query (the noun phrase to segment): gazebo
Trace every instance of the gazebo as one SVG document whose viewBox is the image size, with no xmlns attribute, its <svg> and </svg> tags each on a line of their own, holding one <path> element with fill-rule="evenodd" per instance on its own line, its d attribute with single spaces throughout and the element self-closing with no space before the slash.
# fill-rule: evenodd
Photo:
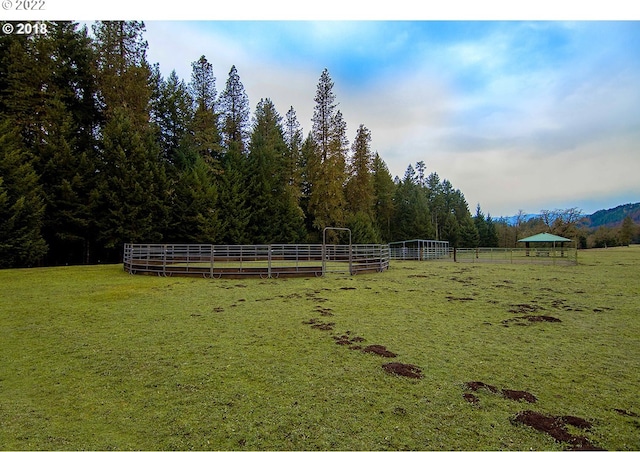
<svg viewBox="0 0 640 452">
<path fill-rule="evenodd" d="M 518 242 L 525 243 L 527 250 L 527 256 L 529 256 L 529 252 L 530 244 L 538 244 L 542 243 L 546 244 L 550 244 L 554 255 L 555 255 L 556 243 L 560 243 L 561 257 L 564 257 L 564 244 L 567 242 L 572 242 L 572 240 L 567 238 L 548 233 L 541 233 L 525 238 L 518 240 Z M 547 249 L 547 255 L 549 254 Z"/>
</svg>

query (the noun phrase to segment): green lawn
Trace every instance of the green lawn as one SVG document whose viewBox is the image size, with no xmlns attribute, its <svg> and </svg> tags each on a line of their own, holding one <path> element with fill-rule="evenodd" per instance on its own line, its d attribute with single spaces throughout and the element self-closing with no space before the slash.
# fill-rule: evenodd
<svg viewBox="0 0 640 452">
<path fill-rule="evenodd" d="M 640 446 L 640 247 L 579 252 L 578 266 L 556 266 L 393 261 L 388 272 L 355 276 L 333 275 L 322 278 L 216 280 L 127 275 L 120 265 L 0 270 L 0 449 L 164 449 L 344 449 L 371 450 L 412 449 L 565 449 L 573 447 L 514 420 L 519 413 L 529 410 L 551 416 L 576 416 L 592 424 L 589 430 L 567 425 L 567 434 L 584 437 L 593 447 L 636 451 Z M 388 374 L 381 366 L 392 361 L 419 366 L 423 378 L 416 379 Z M 538 400 L 534 403 L 504 398 L 501 389 L 526 391 Z M 382 357 L 353 348 L 380 344 L 398 357 Z M 497 389 L 469 389 L 467 382 L 482 382 Z M 532 322 L 525 316 L 533 316 L 557 321 Z"/>
</svg>

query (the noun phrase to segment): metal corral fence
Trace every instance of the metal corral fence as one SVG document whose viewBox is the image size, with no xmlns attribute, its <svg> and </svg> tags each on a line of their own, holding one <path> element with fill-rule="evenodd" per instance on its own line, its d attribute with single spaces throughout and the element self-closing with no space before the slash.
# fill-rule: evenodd
<svg viewBox="0 0 640 452">
<path fill-rule="evenodd" d="M 392 242 L 389 244 L 390 248 L 391 258 L 399 260 L 427 260 L 449 258 L 450 252 L 449 241 L 427 240 L 415 239 L 404 241 Z"/>
<path fill-rule="evenodd" d="M 568 265 L 577 264 L 577 248 L 559 248 L 554 248 L 456 248 L 454 257 L 452 252 L 452 258 L 458 262 L 467 263 L 525 263 L 538 264 L 561 265 Z"/>
<path fill-rule="evenodd" d="M 299 244 L 245 245 L 177 244 L 124 244 L 123 269 L 132 274 L 150 274 L 162 276 L 195 276 L 215 278 L 228 277 L 263 277 L 323 276 L 329 273 L 343 273 L 356 274 L 366 272 L 379 272 L 388 269 L 390 257 L 389 246 L 379 244 L 345 245 Z"/>
</svg>

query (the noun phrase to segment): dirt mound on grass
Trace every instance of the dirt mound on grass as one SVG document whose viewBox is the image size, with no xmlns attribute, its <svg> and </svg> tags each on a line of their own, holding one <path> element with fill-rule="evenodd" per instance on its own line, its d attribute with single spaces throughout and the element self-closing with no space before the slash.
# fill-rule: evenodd
<svg viewBox="0 0 640 452">
<path fill-rule="evenodd" d="M 492 393 L 497 394 L 501 394 L 505 398 L 518 401 L 524 400 L 530 403 L 534 403 L 538 400 L 534 395 L 526 391 L 515 390 L 507 389 L 498 390 L 498 387 L 479 381 L 473 381 L 465 383 L 465 387 L 470 390 L 475 392 L 481 389 L 485 389 Z"/>
<path fill-rule="evenodd" d="M 536 403 L 537 399 L 534 395 L 526 391 L 503 389 L 502 394 L 505 398 L 518 401 L 524 400 L 530 403 Z"/>
<path fill-rule="evenodd" d="M 622 409 L 615 408 L 612 410 L 616 412 L 619 414 L 632 417 L 640 417 L 637 413 L 629 411 Z"/>
<path fill-rule="evenodd" d="M 480 381 L 471 381 L 473 382 L 469 382 L 465 383 L 465 385 L 468 389 L 473 391 L 477 391 L 482 388 L 487 390 L 493 393 L 497 393 L 498 391 L 497 387 L 484 383 Z"/>
<path fill-rule="evenodd" d="M 351 337 L 349 336 L 350 332 L 348 332 L 340 336 L 333 336 L 333 338 L 336 342 L 337 345 L 351 345 L 350 349 L 358 350 L 362 348 L 358 345 L 354 345 L 354 343 L 363 342 L 366 340 L 360 336 Z"/>
<path fill-rule="evenodd" d="M 393 374 L 410 378 L 418 379 L 423 378 L 422 369 L 414 365 L 397 362 L 393 362 L 382 365 L 382 366 L 385 371 Z"/>
<path fill-rule="evenodd" d="M 540 307 L 534 305 L 528 304 L 514 304 L 516 305 L 511 305 L 512 307 L 513 308 L 509 310 L 509 312 L 516 313 L 526 313 L 535 312 L 541 309 Z"/>
<path fill-rule="evenodd" d="M 386 349 L 386 347 L 381 345 L 369 345 L 362 350 L 363 352 L 376 354 L 385 357 L 395 357 L 398 355 Z"/>
<path fill-rule="evenodd" d="M 586 437 L 572 434 L 567 430 L 567 424 L 585 430 L 591 427 L 591 423 L 581 418 L 574 416 L 552 416 L 528 410 L 519 413 L 514 417 L 513 422 L 523 424 L 531 427 L 539 431 L 546 433 L 552 437 L 557 441 L 567 443 L 571 445 L 570 450 L 601 450 L 593 445 Z"/>
<path fill-rule="evenodd" d="M 307 321 L 304 321 L 301 323 L 311 325 L 311 328 L 322 330 L 332 330 L 335 324 L 336 323 L 323 323 L 316 319 L 311 319 Z"/>
<path fill-rule="evenodd" d="M 556 323 L 561 322 L 561 320 L 551 316 L 542 315 L 538 316 L 526 316 L 522 317 L 524 318 L 530 322 L 549 322 Z"/>
<path fill-rule="evenodd" d="M 469 393 L 464 393 L 462 397 L 470 403 L 475 404 L 479 403 L 479 398 L 473 394 Z"/>
<path fill-rule="evenodd" d="M 526 326 L 534 322 L 545 322 L 558 323 L 562 321 L 557 318 L 551 316 L 543 315 L 527 315 L 525 316 L 521 316 L 510 319 L 503 320 L 502 324 L 507 327 L 512 324 L 519 326 Z"/>
<path fill-rule="evenodd" d="M 334 315 L 331 308 L 324 308 L 320 306 L 316 306 L 316 309 L 313 311 L 320 313 L 320 315 L 325 316 L 332 316 Z"/>
</svg>

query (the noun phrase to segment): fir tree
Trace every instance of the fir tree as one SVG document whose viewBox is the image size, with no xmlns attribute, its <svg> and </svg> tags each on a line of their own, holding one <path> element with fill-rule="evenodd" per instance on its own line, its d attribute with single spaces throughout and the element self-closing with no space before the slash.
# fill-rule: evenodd
<svg viewBox="0 0 640 452">
<path fill-rule="evenodd" d="M 198 61 L 192 63 L 192 73 L 189 91 L 193 100 L 193 115 L 190 127 L 191 132 L 189 145 L 192 150 L 203 157 L 206 162 L 216 171 L 218 171 L 223 151 L 220 129 L 218 124 L 219 120 L 217 93 L 213 68 L 203 54 Z"/>
<path fill-rule="evenodd" d="M 486 221 L 487 228 L 487 232 L 486 247 L 499 247 L 499 239 L 497 229 L 495 223 L 492 218 L 490 214 L 487 214 Z"/>
<path fill-rule="evenodd" d="M 488 229 L 486 221 L 484 214 L 481 209 L 480 204 L 477 204 L 475 217 L 473 219 L 478 235 L 478 242 L 471 246 L 474 247 L 487 247 L 488 239 Z"/>
<path fill-rule="evenodd" d="M 302 212 L 297 205 L 298 198 L 291 188 L 288 163 L 289 151 L 284 139 L 282 120 L 270 99 L 262 99 L 256 107 L 255 116 L 248 160 L 248 173 L 250 217 L 250 235 L 256 243 L 276 243 L 299 242 L 305 236 L 304 232 Z"/>
<path fill-rule="evenodd" d="M 222 134 L 224 147 L 226 148 L 227 152 L 234 151 L 242 153 L 246 153 L 249 131 L 249 118 L 250 114 L 249 101 L 242 84 L 235 65 L 230 70 L 225 89 L 220 96 L 220 110 L 222 125 Z"/>
<path fill-rule="evenodd" d="M 391 228 L 391 224 L 394 214 L 394 199 L 396 187 L 386 164 L 379 154 L 375 153 L 373 164 L 373 178 L 372 182 L 374 195 L 374 217 L 376 221 L 377 228 L 380 232 L 382 241 L 387 243 L 392 241 Z"/>
<path fill-rule="evenodd" d="M 96 23 L 93 27 L 98 73 L 99 97 L 107 119 L 117 110 L 127 110 L 130 118 L 135 126 L 140 128 L 147 126 L 150 118 L 149 111 L 152 84 L 151 69 L 146 59 L 147 43 L 143 37 L 145 26 L 143 22 L 135 21 L 104 21 Z"/>
<path fill-rule="evenodd" d="M 170 242 L 185 243 L 216 243 L 221 235 L 221 225 L 218 217 L 217 204 L 218 195 L 213 174 L 210 167 L 201 156 L 196 156 L 193 163 L 177 172 L 171 193 L 170 226 L 165 234 L 165 239 Z"/>
<path fill-rule="evenodd" d="M 360 125 L 353 143 L 351 158 L 349 169 L 350 177 L 346 187 L 346 194 L 348 209 L 353 213 L 362 212 L 371 219 L 373 216 L 374 195 L 372 171 L 373 159 L 370 148 L 371 137 L 371 133 L 364 125 Z"/>
<path fill-rule="evenodd" d="M 196 62 L 192 62 L 192 70 L 191 81 L 189 85 L 189 92 L 195 104 L 193 109 L 207 110 L 216 114 L 217 92 L 215 84 L 216 80 L 213 71 L 213 66 L 203 54 Z"/>
<path fill-rule="evenodd" d="M 299 199 L 300 196 L 301 170 L 300 171 L 302 155 L 303 132 L 294 109 L 291 106 L 286 115 L 283 133 L 287 151 L 285 156 L 284 171 L 288 180 L 288 184 Z"/>
<path fill-rule="evenodd" d="M 43 193 L 36 174 L 31 164 L 31 158 L 25 151 L 18 134 L 18 130 L 10 126 L 9 120 L 3 120 L 0 124 L 0 268 L 5 268 L 17 266 L 31 266 L 38 262 L 45 254 L 47 250 L 47 246 L 41 232 L 45 207 L 42 197 Z"/>
<path fill-rule="evenodd" d="M 441 231 L 448 213 L 445 203 L 442 184 L 439 176 L 435 171 L 427 177 L 426 184 L 427 193 L 431 216 L 431 220 L 434 230 L 435 239 L 440 240 L 442 235 Z"/>
<path fill-rule="evenodd" d="M 144 24 L 140 22 L 100 22 L 93 27 L 96 36 L 95 47 L 98 54 L 98 82 L 106 120 L 102 133 L 102 140 L 98 165 L 99 185 L 95 191 L 96 219 L 102 246 L 107 250 L 106 259 L 114 259 L 120 256 L 123 242 L 160 241 L 166 228 L 168 216 L 167 201 L 168 189 L 165 169 L 153 126 L 150 122 L 151 100 L 153 82 L 152 73 L 146 59 L 147 45 L 142 36 Z"/>
<path fill-rule="evenodd" d="M 21 45 L 14 45 L 5 60 L 10 74 L 3 95 L 8 113 L 19 127 L 24 146 L 34 156 L 33 165 L 43 188 L 46 207 L 42 232 L 51 253 L 45 262 L 55 264 L 88 262 L 90 243 L 94 234 L 89 194 L 94 184 L 96 139 L 94 133 L 99 123 L 99 115 L 95 99 L 96 88 L 93 64 L 94 58 L 86 28 L 77 31 L 77 24 L 69 22 L 53 22 L 47 24 L 49 32 L 45 35 L 38 35 L 28 39 Z"/>
<path fill-rule="evenodd" d="M 166 192 L 166 181 L 163 167 L 159 163 L 159 151 L 151 134 L 138 130 L 128 110 L 114 109 L 103 131 L 103 159 L 99 169 L 101 175 L 96 195 L 98 212 L 99 238 L 102 244 L 109 251 L 108 258 L 113 259 L 120 256 L 123 243 L 128 242 L 156 242 L 161 240 L 167 217 L 166 200 L 159 195 Z"/>
<path fill-rule="evenodd" d="M 163 159 L 168 163 L 174 165 L 184 164 L 187 143 L 186 141 L 189 134 L 193 119 L 193 113 L 192 108 L 193 100 L 184 82 L 180 80 L 174 69 L 166 80 L 161 77 L 158 81 L 157 90 L 152 99 L 152 120 L 157 127 L 158 139 Z"/>
<path fill-rule="evenodd" d="M 248 230 L 250 218 L 247 183 L 247 149 L 249 112 L 248 99 L 235 67 L 231 67 L 225 89 L 221 94 L 219 103 L 224 154 L 221 160 L 221 173 L 218 178 L 219 194 L 219 216 L 222 227 L 222 241 L 226 244 L 246 244 L 252 240 Z"/>
<path fill-rule="evenodd" d="M 349 171 L 349 179 L 346 185 L 345 195 L 349 213 L 348 222 L 351 226 L 354 239 L 363 243 L 371 243 L 379 241 L 379 235 L 374 224 L 374 194 L 372 168 L 373 160 L 370 148 L 371 133 L 364 125 L 360 125 L 353 143 Z"/>
<path fill-rule="evenodd" d="M 246 178 L 247 173 L 246 166 L 246 156 L 237 150 L 233 150 L 226 153 L 222 158 L 221 173 L 218 177 L 219 194 L 218 199 L 218 209 L 221 228 L 220 241 L 224 244 L 247 244 L 252 241 L 248 230 L 250 216 Z"/>
<path fill-rule="evenodd" d="M 317 88 L 316 94 L 311 136 L 315 156 L 309 168 L 311 183 L 311 189 L 308 208 L 313 220 L 313 227 L 320 232 L 326 227 L 339 227 L 345 225 L 344 209 L 345 205 L 344 186 L 346 179 L 346 154 L 348 147 L 348 141 L 346 137 L 346 124 L 340 112 L 336 110 L 335 97 L 333 93 L 333 83 L 326 68 L 321 75 Z"/>
</svg>

